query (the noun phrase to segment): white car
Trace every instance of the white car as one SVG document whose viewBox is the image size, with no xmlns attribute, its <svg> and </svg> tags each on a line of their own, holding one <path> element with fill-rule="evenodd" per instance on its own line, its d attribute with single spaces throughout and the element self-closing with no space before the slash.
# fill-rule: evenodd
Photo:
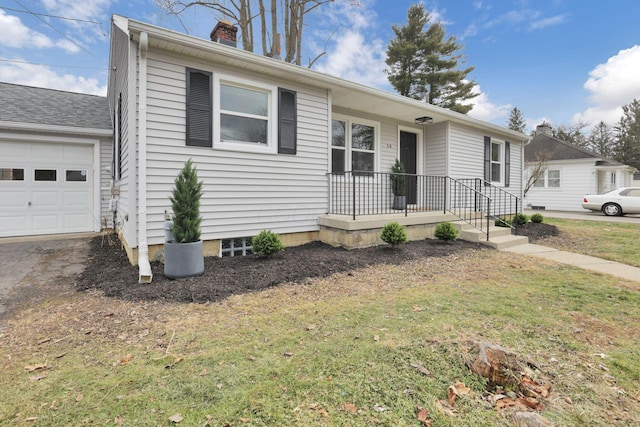
<svg viewBox="0 0 640 427">
<path fill-rule="evenodd" d="M 612 216 L 618 216 L 635 213 L 640 213 L 640 187 L 624 187 L 609 192 L 602 195 L 585 195 L 583 200 L 582 207 L 593 211 L 602 211 L 605 215 Z"/>
</svg>

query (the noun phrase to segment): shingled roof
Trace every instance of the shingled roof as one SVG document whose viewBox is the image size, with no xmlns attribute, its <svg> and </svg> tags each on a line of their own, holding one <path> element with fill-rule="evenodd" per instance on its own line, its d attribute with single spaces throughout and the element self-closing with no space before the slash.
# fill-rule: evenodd
<svg viewBox="0 0 640 427">
<path fill-rule="evenodd" d="M 98 96 L 26 86 L 0 82 L 0 122 L 8 122 L 23 123 L 108 130 L 112 129 L 107 98 Z"/>
<path fill-rule="evenodd" d="M 547 161 L 560 160 L 569 160 L 590 159 L 607 161 L 610 164 L 620 164 L 620 163 L 604 158 L 600 155 L 592 151 L 575 145 L 543 133 L 538 133 L 532 139 L 528 145 L 525 145 L 525 162 L 537 162 L 543 153 Z"/>
</svg>

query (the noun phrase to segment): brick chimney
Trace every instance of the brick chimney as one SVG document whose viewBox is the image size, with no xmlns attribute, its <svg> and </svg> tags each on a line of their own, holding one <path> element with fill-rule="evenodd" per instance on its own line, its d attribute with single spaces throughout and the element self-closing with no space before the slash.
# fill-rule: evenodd
<svg viewBox="0 0 640 427">
<path fill-rule="evenodd" d="M 543 122 L 542 124 L 536 126 L 536 135 L 542 135 L 553 136 L 553 133 L 551 125 L 547 122 Z"/>
<path fill-rule="evenodd" d="M 236 34 L 239 29 L 230 22 L 225 20 L 220 20 L 216 25 L 210 34 L 211 40 L 229 46 L 236 47 Z"/>
</svg>

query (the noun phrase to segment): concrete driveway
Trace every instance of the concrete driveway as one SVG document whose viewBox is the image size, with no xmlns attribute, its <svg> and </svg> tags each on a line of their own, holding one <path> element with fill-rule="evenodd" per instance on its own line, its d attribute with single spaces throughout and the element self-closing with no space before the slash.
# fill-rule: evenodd
<svg viewBox="0 0 640 427">
<path fill-rule="evenodd" d="M 46 238 L 6 238 L 0 239 L 0 331 L 2 328 L 3 318 L 7 311 L 17 304 L 40 300 L 50 293 L 56 291 L 56 286 L 69 285 L 64 279 L 82 272 L 86 263 L 90 239 L 97 234 L 88 234 L 65 236 L 57 236 Z"/>
</svg>

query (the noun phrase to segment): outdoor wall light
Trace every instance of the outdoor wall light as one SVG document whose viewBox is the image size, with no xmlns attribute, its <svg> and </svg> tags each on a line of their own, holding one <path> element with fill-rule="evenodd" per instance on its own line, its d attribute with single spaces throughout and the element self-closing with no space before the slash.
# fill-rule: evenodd
<svg viewBox="0 0 640 427">
<path fill-rule="evenodd" d="M 415 119 L 415 124 L 423 125 L 432 123 L 433 122 L 433 118 L 428 116 L 423 116 Z"/>
</svg>

